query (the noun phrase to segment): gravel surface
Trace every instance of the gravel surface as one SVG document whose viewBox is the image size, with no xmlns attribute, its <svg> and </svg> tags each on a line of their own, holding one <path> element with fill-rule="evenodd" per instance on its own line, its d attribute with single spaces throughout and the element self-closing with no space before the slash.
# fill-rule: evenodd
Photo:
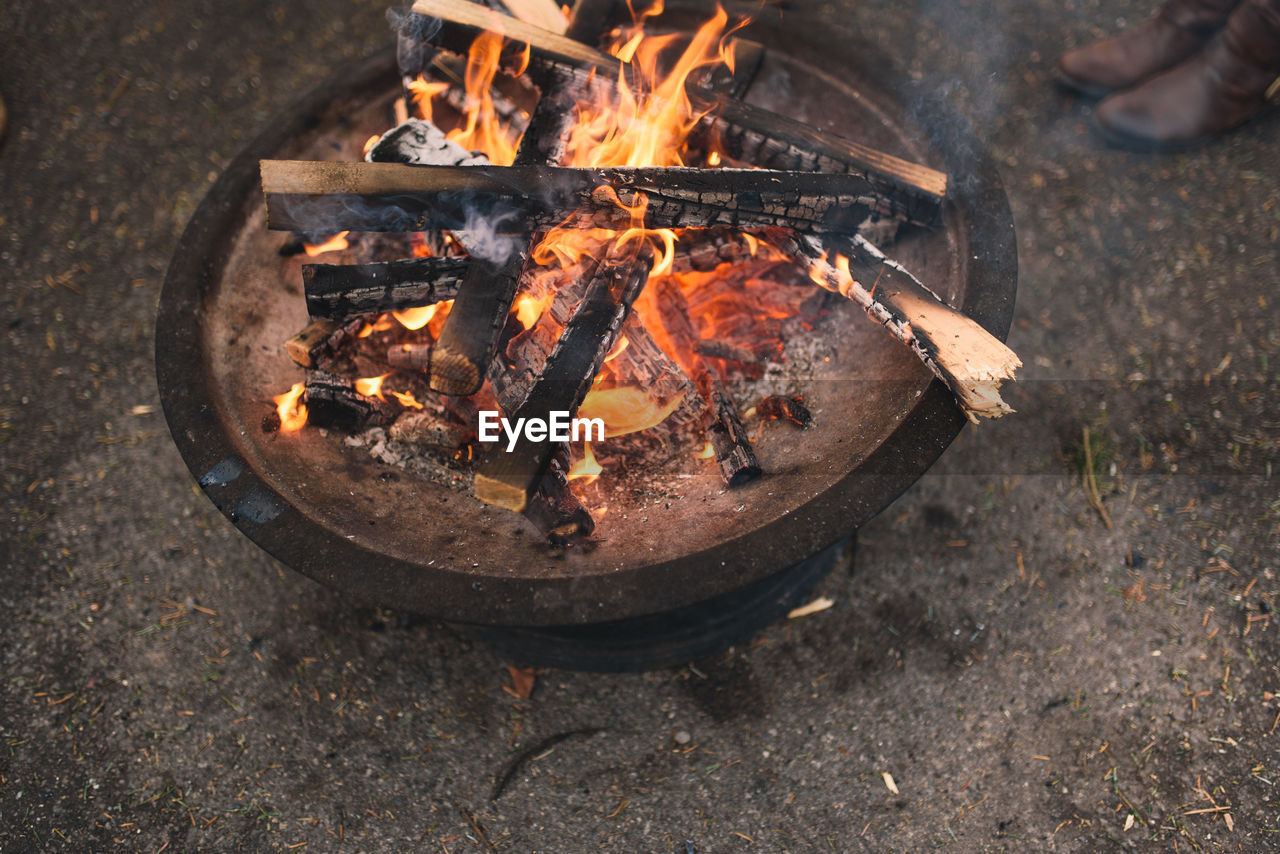
<svg viewBox="0 0 1280 854">
<path fill-rule="evenodd" d="M 1280 679 L 1275 611 L 1280 563 L 1280 398 L 1278 113 L 1192 154 L 1144 156 L 1107 150 L 1090 128 L 1091 106 L 1052 87 L 1057 52 L 1144 17 L 1150 6 L 1133 2 L 847 2 L 797 10 L 825 40 L 892 46 L 903 71 L 947 93 L 991 148 L 1010 193 L 1019 237 L 1022 288 L 1010 342 L 1027 364 L 1011 399 L 1020 414 L 964 433 L 930 474 L 862 531 L 855 566 L 841 566 L 818 590 L 836 604 L 704 662 L 635 676 L 539 671 L 528 699 L 503 658 L 437 621 L 355 605 L 272 561 L 233 529 L 195 487 L 166 432 L 153 379 L 152 322 L 168 256 L 195 206 L 231 156 L 317 80 L 387 43 L 381 3 L 132 2 L 61 6 L 14 0 L 0 18 L 0 83 L 10 123 L 0 150 L 0 250 L 4 336 L 0 431 L 3 583 L 0 587 L 0 850 L 232 850 L 493 851 L 1280 850 Z M 1094 462 L 1096 492 L 1082 488 L 1085 443 Z"/>
</svg>

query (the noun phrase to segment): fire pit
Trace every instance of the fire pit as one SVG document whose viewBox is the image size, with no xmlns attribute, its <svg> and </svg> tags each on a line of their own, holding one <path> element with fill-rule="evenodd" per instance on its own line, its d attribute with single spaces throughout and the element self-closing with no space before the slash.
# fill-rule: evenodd
<svg viewBox="0 0 1280 854">
<path fill-rule="evenodd" d="M 644 479 L 623 478 L 592 496 L 605 509 L 591 538 L 566 546 L 551 543 L 525 518 L 372 457 L 368 451 L 312 429 L 288 433 L 262 428 L 273 394 L 298 381 L 298 369 L 284 353 L 284 343 L 307 324 L 307 307 L 299 288 L 301 259 L 281 256 L 259 189 L 259 159 L 360 161 L 363 141 L 386 130 L 391 103 L 402 93 L 393 56 L 373 59 L 307 99 L 235 160 L 198 210 L 177 250 L 166 281 L 157 326 L 157 365 L 166 418 L 186 462 L 214 503 L 252 540 L 295 570 L 362 599 L 485 628 L 490 639 L 537 663 L 604 668 L 662 665 L 709 652 L 779 617 L 830 568 L 837 545 L 907 488 L 943 451 L 966 420 L 951 394 L 913 355 L 846 300 L 833 300 L 807 337 L 803 364 L 791 358 L 814 422 L 803 431 L 775 421 L 760 425 L 751 442 L 765 476 L 728 489 L 714 462 L 689 461 L 687 470 Z M 799 59 L 798 36 L 783 29 L 767 33 L 763 58 L 747 93 L 747 103 L 818 124 L 842 136 L 950 174 L 946 203 L 931 226 L 903 228 L 892 254 L 953 305 L 996 335 L 1007 331 L 1016 283 L 1016 256 L 1008 207 L 996 173 L 963 122 L 946 105 L 908 92 L 869 56 L 831 57 L 839 74 Z"/>
</svg>

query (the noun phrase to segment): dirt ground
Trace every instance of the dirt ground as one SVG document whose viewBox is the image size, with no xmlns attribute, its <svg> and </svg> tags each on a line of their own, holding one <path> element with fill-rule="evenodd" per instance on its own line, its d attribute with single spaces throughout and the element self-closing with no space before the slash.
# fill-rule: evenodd
<svg viewBox="0 0 1280 854">
<path fill-rule="evenodd" d="M 61 5 L 15 0 L 0 18 L 0 82 L 11 124 L 0 150 L 3 370 L 0 421 L 4 522 L 0 600 L 0 850 L 587 851 L 1280 851 L 1280 682 L 1278 634 L 1280 367 L 1280 175 L 1274 154 L 1280 113 L 1192 154 L 1145 156 L 1107 150 L 1090 129 L 1090 105 L 1053 89 L 1050 70 L 1059 50 L 1142 18 L 1151 6 L 1132 2 L 962 2 L 789 4 L 829 39 L 890 45 L 903 71 L 944 92 L 971 121 L 1001 166 L 1019 232 L 1021 292 L 1010 342 L 1027 364 L 1012 400 L 1020 414 L 964 433 L 927 477 L 861 531 L 856 566 L 837 569 L 819 589 L 837 604 L 708 660 L 636 676 L 542 671 L 529 700 L 511 695 L 508 661 L 441 623 L 355 605 L 274 562 L 233 529 L 193 485 L 160 416 L 151 354 L 154 311 L 170 253 L 195 206 L 232 155 L 318 79 L 387 43 L 382 3 L 133 2 Z M 1092 500 L 1081 479 L 1086 427 L 1098 485 Z"/>
</svg>

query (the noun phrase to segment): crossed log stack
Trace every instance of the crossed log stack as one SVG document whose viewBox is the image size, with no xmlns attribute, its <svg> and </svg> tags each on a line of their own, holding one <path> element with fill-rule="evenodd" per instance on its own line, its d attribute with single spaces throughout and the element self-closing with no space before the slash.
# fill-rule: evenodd
<svg viewBox="0 0 1280 854">
<path fill-rule="evenodd" d="M 728 160 L 758 168 L 574 168 L 555 165 L 565 154 L 575 101 L 592 88 L 629 72 L 618 60 L 582 43 L 596 40 L 610 0 L 579 0 L 567 33 L 561 34 L 462 0 L 416 0 L 413 12 L 442 22 L 434 42 L 445 51 L 463 55 L 480 31 L 497 30 L 507 39 L 501 66 L 510 71 L 530 61 L 529 73 L 541 93 L 511 167 L 492 166 L 435 138 L 439 131 L 414 119 L 384 136 L 367 163 L 262 161 L 262 180 L 271 228 L 314 233 L 340 231 L 453 231 L 470 256 L 450 256 L 361 265 L 304 267 L 306 302 L 314 323 L 289 346 L 301 364 L 352 333 L 351 319 L 453 299 L 453 307 L 433 348 L 398 356 L 405 367 L 426 368 L 431 388 L 446 395 L 473 395 L 487 376 L 508 417 L 547 417 L 551 411 L 576 411 L 620 334 L 654 354 L 660 374 L 695 389 L 704 405 L 703 417 L 725 481 L 736 486 L 760 472 L 733 402 L 703 353 L 715 346 L 699 340 L 684 311 L 679 287 L 662 286 L 665 334 L 698 355 L 683 371 L 662 354 L 629 309 L 649 277 L 652 255 L 618 247 L 606 257 L 583 265 L 570 299 L 556 299 L 560 338 L 544 342 L 532 366 L 512 373 L 502 347 L 512 336 L 508 318 L 516 295 L 539 271 L 529 254 L 547 228 L 566 224 L 622 230 L 631 225 L 627 208 L 644 201 L 647 228 L 709 229 L 678 261 L 691 265 L 708 245 L 725 249 L 759 234 L 802 266 L 819 285 L 856 301 L 872 318 L 909 347 L 952 390 L 971 420 L 1006 413 L 998 388 L 1021 364 L 1014 353 L 969 318 L 946 304 L 856 232 L 871 217 L 921 224 L 935 223 L 946 195 L 947 176 L 738 101 L 759 62 L 758 46 L 742 41 L 748 61 L 690 83 L 686 90 L 701 118 L 689 145 L 714 145 Z M 590 530 L 564 484 L 567 457 L 561 446 L 523 441 L 511 453 L 496 447 L 480 462 L 475 481 L 477 498 L 544 520 L 544 527 Z M 479 217 L 505 251 L 478 250 L 467 237 Z M 837 253 L 848 260 L 848 271 L 832 263 Z"/>
</svg>

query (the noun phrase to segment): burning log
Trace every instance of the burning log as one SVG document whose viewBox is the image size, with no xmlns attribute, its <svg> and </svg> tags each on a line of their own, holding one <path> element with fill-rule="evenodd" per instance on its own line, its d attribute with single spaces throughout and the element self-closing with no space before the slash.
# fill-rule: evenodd
<svg viewBox="0 0 1280 854">
<path fill-rule="evenodd" d="M 771 234 L 783 250 L 809 265 L 812 279 L 822 287 L 859 303 L 871 318 L 912 349 L 927 367 L 953 391 L 969 419 L 976 422 L 978 417 L 998 417 L 1012 411 L 999 395 L 1000 386 L 1012 378 L 1022 363 L 1011 349 L 973 320 L 947 304 L 905 270 L 862 237 L 829 241 L 837 256 L 834 262 L 829 261 L 821 243 L 814 238 Z"/>
<path fill-rule="evenodd" d="M 318 427 L 336 429 L 352 434 L 374 426 L 384 426 L 392 422 L 398 409 L 396 405 L 359 393 L 351 380 L 320 370 L 312 370 L 307 372 L 305 396 L 308 422 Z"/>
<path fill-rule="evenodd" d="M 339 329 L 338 323 L 327 319 L 313 319 L 303 330 L 286 341 L 286 350 L 295 363 L 306 368 L 315 367 L 326 346 L 331 335 Z"/>
<path fill-rule="evenodd" d="M 652 262 L 651 252 L 638 257 L 630 247 L 615 245 L 594 270 L 586 293 L 568 321 L 539 378 L 520 407 L 509 418 L 513 421 L 522 418 L 549 421 L 553 412 L 566 412 L 572 417 L 590 389 L 593 380 L 612 347 L 636 297 L 644 287 Z M 532 441 L 523 433 L 510 451 L 494 447 L 481 463 L 475 478 L 475 495 L 485 502 L 523 512 L 547 468 L 557 445 L 547 441 Z"/>
<path fill-rule="evenodd" d="M 820 169 L 862 175 L 877 193 L 880 212 L 927 224 L 935 218 L 946 194 L 947 176 L 943 173 L 823 132 L 805 124 L 750 105 L 711 89 L 691 86 L 688 91 L 695 111 L 708 113 L 702 123 L 704 132 L 718 136 L 731 158 L 761 166 L 771 164 L 801 171 Z M 597 70 L 602 78 L 615 79 L 626 70 L 617 59 L 564 36 L 495 13 L 485 7 L 463 0 L 416 0 L 413 11 L 440 19 L 442 27 L 437 39 L 442 48 L 464 55 L 475 36 L 482 30 L 500 31 L 514 48 L 529 45 L 534 57 L 544 62 Z M 522 62 L 522 54 L 512 49 L 508 68 Z"/>
<path fill-rule="evenodd" d="M 594 530 L 595 524 L 589 512 L 571 490 L 567 477 L 570 466 L 569 454 L 562 445 L 553 455 L 546 473 L 524 511 L 524 515 L 554 544 L 565 545 L 590 535 Z"/>
<path fill-rule="evenodd" d="M 677 283 L 673 279 L 665 278 L 657 284 L 656 298 L 662 307 L 660 315 L 664 330 L 680 352 L 692 353 L 684 365 L 708 405 L 707 433 L 723 478 L 730 487 L 740 486 L 758 477 L 762 471 L 735 405 L 715 370 L 695 349 L 699 337 L 689 318 L 687 302 Z"/>
<path fill-rule="evenodd" d="M 506 318 L 519 287 L 528 258 L 531 232 L 522 236 L 519 249 L 501 261 L 476 260 L 474 268 L 467 274 L 437 343 L 435 360 L 430 369 L 430 384 L 435 391 L 455 395 L 472 394 L 478 389 L 499 345 Z M 543 68 L 540 77 L 542 93 L 516 154 L 515 163 L 523 167 L 556 162 L 563 157 L 575 115 L 573 106 L 589 82 L 581 82 L 552 68 Z"/>
<path fill-rule="evenodd" d="M 566 223 L 619 230 L 631 227 L 633 207 L 645 197 L 645 225 L 656 228 L 727 226 L 742 228 L 790 228 L 804 232 L 851 232 L 867 217 L 875 200 L 865 178 L 858 176 L 743 169 L 519 167 L 422 167 L 388 164 L 263 160 L 261 166 L 270 228 L 286 230 L 318 229 L 376 231 L 412 231 L 464 228 L 477 209 L 487 211 L 495 233 L 525 236 L 529 229 Z"/>
<path fill-rule="evenodd" d="M 318 264 L 304 265 L 302 271 L 307 309 L 311 317 L 338 320 L 358 315 L 378 314 L 389 311 L 428 305 L 455 298 L 470 263 L 465 257 L 430 257 L 391 262 L 354 265 L 332 265 Z"/>
<path fill-rule="evenodd" d="M 305 368 L 320 367 L 357 336 L 364 324 L 364 320 L 358 319 L 341 324 L 328 318 L 315 318 L 303 330 L 286 341 L 286 350 L 295 363 Z"/>
</svg>

